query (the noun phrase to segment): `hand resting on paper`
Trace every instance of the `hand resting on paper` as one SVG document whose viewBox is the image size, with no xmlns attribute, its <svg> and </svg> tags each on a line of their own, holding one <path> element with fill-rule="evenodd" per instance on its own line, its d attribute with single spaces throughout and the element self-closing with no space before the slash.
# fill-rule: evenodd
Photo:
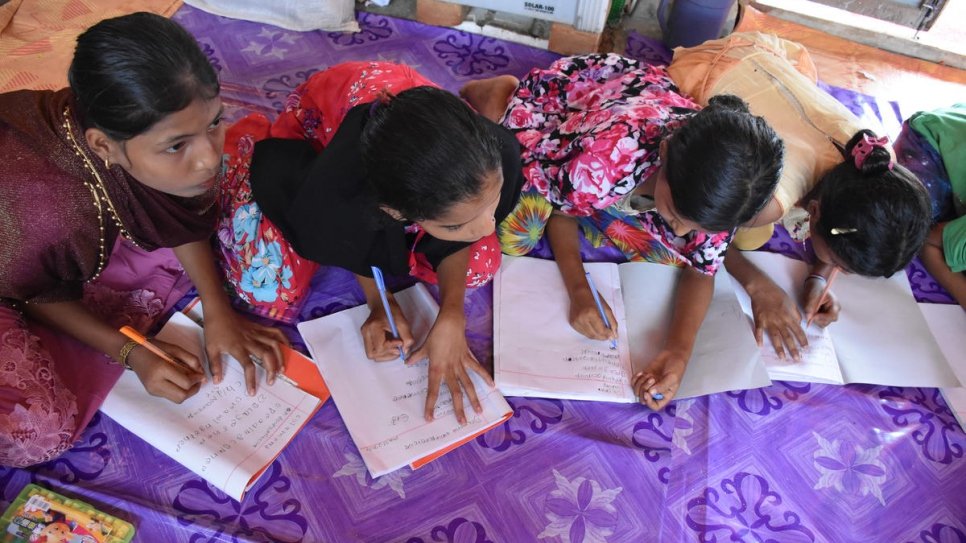
<svg viewBox="0 0 966 543">
<path fill-rule="evenodd" d="M 204 347 L 212 377 L 216 384 L 221 382 L 224 376 L 223 355 L 227 354 L 236 359 L 244 371 L 248 395 L 253 396 L 256 391 L 257 374 L 253 358 L 266 369 L 268 385 L 273 384 L 277 374 L 285 369 L 280 345 L 289 343 L 281 330 L 257 324 L 247 319 L 234 310 L 221 284 L 221 274 L 217 270 L 210 244 L 206 240 L 187 243 L 173 248 L 175 254 L 196 287 L 201 298 L 204 324 Z"/>
<path fill-rule="evenodd" d="M 152 395 L 164 398 L 178 404 L 196 394 L 206 379 L 203 367 L 198 357 L 176 345 L 154 339 L 152 343 L 184 365 L 176 365 L 164 360 L 144 347 L 138 346 L 131 351 L 127 361 L 144 386 L 145 390 Z"/>
<path fill-rule="evenodd" d="M 284 370 L 283 357 L 280 344 L 288 345 L 288 341 L 284 334 L 278 329 L 260 325 L 248 320 L 232 310 L 217 313 L 211 312 L 205 306 L 205 348 L 214 382 L 220 383 L 224 374 L 221 353 L 226 353 L 238 360 L 244 370 L 248 395 L 255 395 L 257 374 L 252 357 L 256 357 L 267 373 L 267 381 L 269 385 L 273 384 L 277 374 Z"/>
<path fill-rule="evenodd" d="M 786 352 L 793 359 L 800 359 L 802 350 L 807 347 L 807 339 L 802 326 L 804 315 L 790 296 L 769 278 L 762 276 L 745 286 L 751 302 L 755 328 L 754 335 L 759 346 L 763 345 L 764 334 L 768 334 L 777 356 L 784 361 Z"/>
<path fill-rule="evenodd" d="M 463 405 L 463 391 L 467 394 L 474 410 L 478 413 L 482 413 L 482 407 L 468 371 L 473 371 L 480 375 L 489 385 L 493 386 L 493 381 L 488 372 L 484 369 L 470 350 L 465 337 L 465 318 L 460 314 L 449 316 L 441 312 L 425 341 L 409 358 L 407 363 L 414 364 L 429 357 L 429 381 L 424 416 L 428 421 L 433 419 L 441 382 L 445 382 L 450 391 L 457 420 L 461 425 L 467 422 Z"/>
<path fill-rule="evenodd" d="M 821 298 L 827 282 L 810 277 L 806 280 L 803 298 L 803 304 L 805 315 L 814 315 L 812 323 L 824 328 L 837 320 L 841 309 L 839 302 L 833 292 L 829 291 L 826 296 L 824 302 Z"/>
<path fill-rule="evenodd" d="M 409 353 L 414 341 L 408 321 L 391 293 L 387 293 L 387 297 L 400 338 L 393 337 L 392 328 L 382 303 L 370 305 L 370 315 L 361 328 L 361 332 L 367 357 L 372 360 L 380 362 L 396 360 L 400 357 L 399 350 L 401 346 L 404 355 Z"/>
<path fill-rule="evenodd" d="M 644 371 L 635 374 L 632 380 L 632 387 L 641 403 L 656 411 L 664 408 L 676 395 L 688 362 L 689 356 L 681 352 L 665 348 L 655 357 Z M 658 395 L 664 396 L 660 400 L 654 399 Z"/>
<path fill-rule="evenodd" d="M 608 328 L 602 319 L 589 285 L 585 281 L 582 286 L 570 292 L 570 301 L 569 322 L 576 331 L 591 339 L 600 340 L 617 339 L 617 320 L 606 300 L 601 295 L 600 302 L 612 327 Z"/>
</svg>

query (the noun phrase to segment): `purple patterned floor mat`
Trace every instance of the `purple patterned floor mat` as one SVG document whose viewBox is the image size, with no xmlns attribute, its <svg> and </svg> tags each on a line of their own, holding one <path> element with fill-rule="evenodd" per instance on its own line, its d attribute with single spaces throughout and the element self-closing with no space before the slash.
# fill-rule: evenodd
<svg viewBox="0 0 966 543">
<path fill-rule="evenodd" d="M 29 470 L 0 469 L 0 505 L 6 506 L 27 482 L 36 482 L 87 501 L 137 525 L 137 541 L 152 542 L 523 542 L 540 540 L 566 542 L 802 541 L 831 542 L 966 542 L 966 461 L 962 459 L 966 438 L 936 390 L 778 383 L 771 387 L 676 402 L 658 414 L 640 406 L 510 398 L 516 413 L 507 423 L 416 472 L 405 469 L 375 480 L 369 477 L 333 403 L 327 403 L 241 503 L 235 502 L 102 415 L 97 416 L 76 447 L 61 458 Z M 483 37 L 365 13 L 359 15 L 362 32 L 354 35 L 296 32 L 212 16 L 186 6 L 174 17 L 196 35 L 220 72 L 230 120 L 252 110 L 272 116 L 288 93 L 311 72 L 345 60 L 382 59 L 409 63 L 450 91 L 473 78 L 505 73 L 521 76 L 531 67 L 548 65 L 557 55 Z M 361 293 L 347 273 L 330 268 L 319 273 L 301 318 L 312 318 L 361 303 Z M 471 344 L 480 358 L 491 362 L 491 287 L 470 293 L 467 305 Z M 837 88 L 829 91 L 852 109 L 875 112 L 894 128 L 913 111 Z M 949 298 L 916 263 L 908 272 L 920 301 L 949 302 Z M 652 40 L 631 36 L 626 54 L 657 63 L 669 59 L 669 51 Z M 770 249 L 801 258 L 803 249 L 780 234 L 768 244 Z M 585 249 L 587 258 L 609 260 L 614 253 Z"/>
</svg>

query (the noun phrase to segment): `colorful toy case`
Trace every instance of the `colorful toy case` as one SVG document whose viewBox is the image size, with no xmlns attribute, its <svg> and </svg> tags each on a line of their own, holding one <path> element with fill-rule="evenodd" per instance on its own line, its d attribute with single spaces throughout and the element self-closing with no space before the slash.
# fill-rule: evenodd
<svg viewBox="0 0 966 543">
<path fill-rule="evenodd" d="M 34 484 L 28 484 L 12 503 L 0 519 L 0 543 L 130 543 L 135 533 L 134 525 L 97 510 L 85 502 L 68 498 Z"/>
</svg>

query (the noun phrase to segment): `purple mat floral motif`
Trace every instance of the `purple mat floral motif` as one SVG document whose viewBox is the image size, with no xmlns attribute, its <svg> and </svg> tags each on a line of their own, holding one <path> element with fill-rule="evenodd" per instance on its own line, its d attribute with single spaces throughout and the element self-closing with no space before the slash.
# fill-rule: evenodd
<svg viewBox="0 0 966 543">
<path fill-rule="evenodd" d="M 966 542 L 966 462 L 963 457 L 966 438 L 936 390 L 778 383 L 768 388 L 679 401 L 657 414 L 637 405 L 616 405 L 513 397 L 514 416 L 501 426 L 418 471 L 401 470 L 374 480 L 367 473 L 333 403 L 326 404 L 239 504 L 104 417 L 96 417 L 75 448 L 59 459 L 28 470 L 0 469 L 0 505 L 6 506 L 29 481 L 43 484 L 134 522 L 142 542 L 329 542 L 484 543 L 546 541 L 573 543 L 630 542 Z M 232 120 L 250 111 L 273 115 L 290 90 L 315 71 L 344 60 L 383 59 L 407 62 L 451 91 L 473 77 L 509 73 L 519 76 L 556 58 L 554 54 L 475 35 L 369 14 L 359 14 L 360 34 L 301 33 L 216 17 L 186 6 L 174 16 L 198 38 L 222 77 L 224 99 Z M 348 273 L 328 268 L 318 273 L 301 318 L 312 318 L 361 303 L 361 293 Z M 481 360 L 492 361 L 492 288 L 470 292 L 467 303 L 470 342 Z M 891 127 L 910 114 L 898 105 L 838 89 L 830 89 L 846 106 L 886 117 Z M 950 300 L 917 263 L 907 270 L 919 300 L 938 302 Z M 666 62 L 670 53 L 659 43 L 634 35 L 628 41 L 627 54 L 651 62 Z M 796 258 L 809 258 L 809 251 L 780 231 L 766 248 Z M 583 246 L 587 259 L 614 260 L 616 252 Z"/>
</svg>

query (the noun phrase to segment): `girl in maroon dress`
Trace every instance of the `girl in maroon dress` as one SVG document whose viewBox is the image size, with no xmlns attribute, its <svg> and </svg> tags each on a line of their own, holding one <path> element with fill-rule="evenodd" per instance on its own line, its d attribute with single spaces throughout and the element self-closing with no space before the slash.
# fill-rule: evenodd
<svg viewBox="0 0 966 543">
<path fill-rule="evenodd" d="M 155 342 L 185 365 L 170 365 L 116 330 L 124 315 L 103 313 L 91 293 L 93 281 L 122 267 L 135 267 L 140 250 L 126 249 L 118 264 L 110 260 L 118 237 L 145 251 L 171 247 L 204 301 L 206 350 L 215 382 L 222 378 L 221 353 L 231 354 L 245 365 L 249 391 L 254 392 L 256 375 L 249 356 L 260 357 L 268 369 L 270 383 L 279 367 L 281 333 L 243 320 L 231 308 L 217 272 L 209 241 L 215 227 L 224 135 L 217 77 L 193 38 L 177 24 L 157 15 L 138 13 L 101 22 L 80 35 L 69 74 L 70 88 L 59 91 L 17 91 L 0 95 L 0 146 L 5 150 L 0 169 L 0 229 L 5 237 L 0 250 L 0 466 L 25 466 L 47 461 L 69 448 L 124 367 L 135 371 L 149 393 L 179 402 L 196 393 L 206 378 L 200 359 L 176 345 Z"/>
</svg>

